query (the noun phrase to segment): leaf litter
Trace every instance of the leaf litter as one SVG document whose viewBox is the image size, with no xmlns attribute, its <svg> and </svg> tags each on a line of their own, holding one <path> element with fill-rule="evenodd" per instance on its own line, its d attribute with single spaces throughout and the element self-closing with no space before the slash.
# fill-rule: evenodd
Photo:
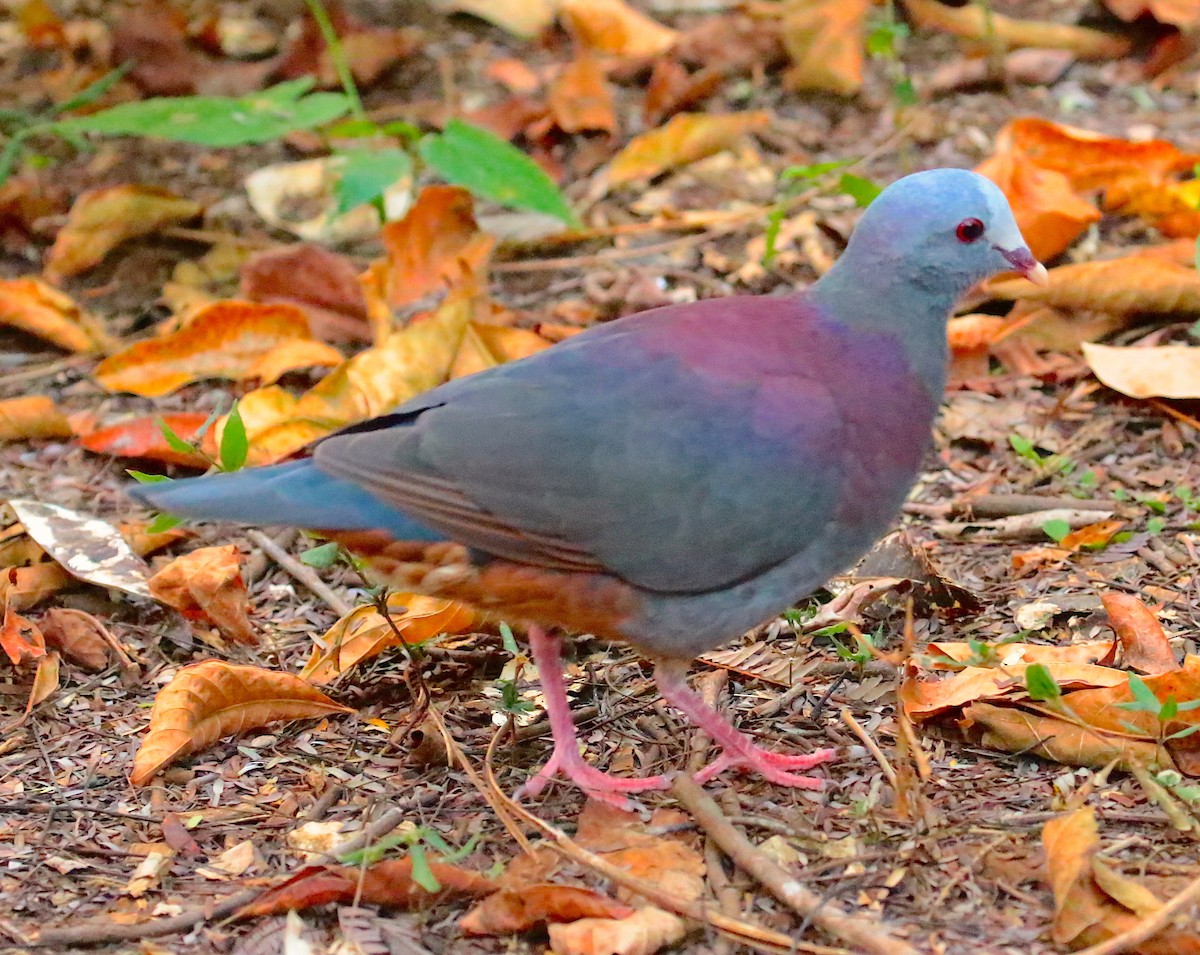
<svg viewBox="0 0 1200 955">
<path fill-rule="evenodd" d="M 495 725 L 507 727 L 493 764 L 510 792 L 544 753 L 526 666 L 493 625 L 456 606 L 421 606 L 400 594 L 393 628 L 366 599 L 344 619 L 238 529 L 125 527 L 124 465 L 203 468 L 219 456 L 231 398 L 238 397 L 251 465 L 285 458 L 313 440 L 447 379 L 529 354 L 597 321 L 649 305 L 733 291 L 771 292 L 809 281 L 835 254 L 855 215 L 834 174 L 800 197 L 781 186 L 783 170 L 863 157 L 852 173 L 885 182 L 910 162 L 981 167 L 1007 191 L 1035 251 L 1054 261 L 1048 288 L 992 281 L 952 336 L 959 370 L 924 483 L 909 507 L 910 558 L 839 581 L 823 607 L 801 607 L 702 664 L 731 674 L 725 706 L 766 739 L 797 733 L 842 745 L 837 789 L 811 801 L 740 780 L 720 795 L 726 813 L 800 882 L 904 928 L 920 950 L 1053 950 L 1101 941 L 1149 916 L 1197 875 L 1188 819 L 1195 815 L 1196 519 L 1194 371 L 1196 139 L 1185 123 L 1196 68 L 1184 58 L 1125 97 L 1137 70 L 1125 29 L 1023 19 L 913 0 L 908 24 L 880 21 L 878 7 L 791 0 L 776 10 L 693 12 L 614 2 L 457 6 L 493 19 L 512 36 L 432 13 L 417 36 L 331 14 L 372 107 L 405 104 L 404 121 L 438 132 L 418 150 L 438 176 L 416 180 L 410 210 L 379 231 L 377 214 L 343 247 L 302 252 L 244 206 L 245 177 L 281 158 L 273 149 L 209 150 L 229 101 L 196 101 L 205 122 L 178 130 L 205 150 L 134 138 L 12 178 L 0 200 L 5 235 L 32 263 L 0 281 L 0 332 L 20 379 L 0 382 L 0 480 L 12 496 L 103 518 L 103 539 L 154 560 L 175 613 L 66 568 L 96 545 L 6 514 L 0 543 L 6 672 L 0 675 L 0 882 L 20 934 L 69 921 L 115 951 L 113 932 L 222 902 L 263 875 L 291 902 L 434 907 L 417 932 L 431 950 L 495 951 L 548 936 L 556 952 L 706 950 L 714 940 L 538 845 L 525 857 L 459 769 L 409 756 L 421 680 L 456 744 L 480 761 Z M 86 21 L 28 3 L 20 40 L 63 69 L 36 77 L 69 98 L 107 70 L 107 30 L 139 65 L 105 95 L 122 113 L 72 116 L 73 128 L 154 133 L 131 107 L 162 93 L 251 95 L 238 109 L 268 110 L 301 158 L 325 154 L 304 123 L 348 109 L 342 94 L 271 83 L 309 71 L 328 88 L 336 74 L 311 17 L 283 41 L 264 11 L 191 23 L 164 3 L 150 21 Z M 589 849 L 689 900 L 710 891 L 741 916 L 799 933 L 800 919 L 728 869 L 711 868 L 687 815 L 600 819 L 567 788 L 553 788 L 536 808 Z M 570 672 L 589 752 L 622 773 L 679 768 L 676 725 L 645 716 L 653 698 L 633 652 L 581 644 Z M 484 227 L 513 184 L 460 159 L 490 142 L 452 119 L 462 101 L 504 107 L 516 145 L 545 171 L 519 180 L 558 225 L 538 238 L 498 237 Z M 900 63 L 918 91 L 936 68 L 963 64 L 971 41 L 1066 49 L 1047 79 L 1014 70 L 1007 92 L 979 82 L 906 103 Z M 325 818 L 339 837 L 387 847 L 379 860 L 304 868 L 288 837 Z M 462 936 L 467 904 L 428 888 L 427 869 L 445 891 L 464 879 L 497 908 L 496 935 Z M 1117 17 L 1157 20 L 1163 56 L 1189 4 L 1108 2 Z M 269 307 L 303 316 L 244 356 L 228 348 Z M 130 391 L 106 394 L 96 361 L 155 345 L 123 369 Z M 1137 950 L 1193 950 L 1195 932 L 1182 922 Z M 980 519 L 1014 521 L 1012 535 L 934 534 L 935 526 L 979 527 Z M 893 762 L 897 785 L 839 715 L 842 707 Z M 210 921 L 201 944 L 228 949 L 246 928 Z M 7 65 L 0 76 L 16 107 L 43 107 Z M 388 838 L 385 806 L 434 833 Z M 339 563 L 320 573 L 348 597 L 364 584 Z M 916 653 L 896 658 L 910 595 Z M 196 246 L 217 237 L 237 253 L 203 262 Z M 784 210 L 773 264 L 763 235 L 776 208 Z M 310 910 L 304 926 L 337 935 L 337 921 Z M 272 530 L 285 555 L 312 545 Z M 61 178 L 74 203 L 44 204 Z"/>
</svg>

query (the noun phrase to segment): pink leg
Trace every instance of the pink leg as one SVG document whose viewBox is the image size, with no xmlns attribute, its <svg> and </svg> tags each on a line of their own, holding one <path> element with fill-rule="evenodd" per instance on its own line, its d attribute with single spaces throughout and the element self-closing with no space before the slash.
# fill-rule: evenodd
<svg viewBox="0 0 1200 955">
<path fill-rule="evenodd" d="M 722 756 L 700 771 L 695 777 L 698 782 L 707 782 L 727 768 L 735 767 L 756 772 L 766 779 L 779 785 L 818 790 L 824 788 L 824 781 L 815 777 L 798 775 L 788 770 L 803 770 L 834 759 L 837 753 L 832 749 L 820 750 L 811 754 L 790 756 L 766 751 L 737 729 L 720 714 L 705 703 L 701 696 L 686 686 L 686 666 L 678 661 L 660 660 L 655 665 L 655 681 L 664 699 L 681 712 L 695 725 L 703 729 L 723 750 Z"/>
<path fill-rule="evenodd" d="M 531 654 L 539 672 L 555 747 L 549 761 L 517 791 L 517 798 L 538 795 L 559 771 L 574 782 L 590 796 L 624 809 L 636 808 L 633 803 L 620 794 L 668 788 L 671 780 L 662 775 L 640 778 L 614 777 L 587 764 L 580 755 L 578 739 L 570 712 L 564 679 L 561 655 L 561 639 L 538 627 L 530 627 L 528 632 Z"/>
</svg>

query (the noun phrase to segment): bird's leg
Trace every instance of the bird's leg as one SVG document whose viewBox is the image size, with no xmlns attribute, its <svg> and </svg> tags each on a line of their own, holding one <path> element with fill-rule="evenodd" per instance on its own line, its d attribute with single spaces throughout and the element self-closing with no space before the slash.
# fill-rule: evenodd
<svg viewBox="0 0 1200 955">
<path fill-rule="evenodd" d="M 574 782 L 590 796 L 623 809 L 633 809 L 634 805 L 620 794 L 669 788 L 670 779 L 662 775 L 639 778 L 614 777 L 586 763 L 579 752 L 579 744 L 567 697 L 561 657 L 561 638 L 532 625 L 528 630 L 530 650 L 539 673 L 554 741 L 553 753 L 545 765 L 517 791 L 517 798 L 539 794 L 555 774 L 560 772 Z"/>
<path fill-rule="evenodd" d="M 655 681 L 664 699 L 681 712 L 695 725 L 704 730 L 723 751 L 723 755 L 696 774 L 696 780 L 701 783 L 709 781 L 726 768 L 735 767 L 756 772 L 766 779 L 780 785 L 810 789 L 823 789 L 824 781 L 815 777 L 798 775 L 791 770 L 804 770 L 834 759 L 837 753 L 832 749 L 823 749 L 807 755 L 788 755 L 775 753 L 762 749 L 718 712 L 706 704 L 701 696 L 689 688 L 686 681 L 687 663 L 669 659 L 659 659 L 655 666 Z"/>
</svg>

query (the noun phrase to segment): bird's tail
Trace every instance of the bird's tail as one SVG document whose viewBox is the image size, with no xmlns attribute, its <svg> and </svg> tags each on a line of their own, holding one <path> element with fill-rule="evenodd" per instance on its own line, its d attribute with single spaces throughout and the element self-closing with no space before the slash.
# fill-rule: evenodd
<svg viewBox="0 0 1200 955">
<path fill-rule="evenodd" d="M 421 525 L 352 482 L 322 474 L 309 459 L 262 468 L 254 468 L 233 473 L 132 486 L 128 491 L 132 497 L 152 508 L 182 517 L 233 521 L 256 525 L 283 524 L 312 529 L 346 530 L 383 529 L 399 540 L 443 540 L 443 536 Z"/>
</svg>

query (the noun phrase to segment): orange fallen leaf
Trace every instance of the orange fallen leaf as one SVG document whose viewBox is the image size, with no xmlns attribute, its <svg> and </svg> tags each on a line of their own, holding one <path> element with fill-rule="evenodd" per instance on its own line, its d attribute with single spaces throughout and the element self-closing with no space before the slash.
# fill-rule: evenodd
<svg viewBox="0 0 1200 955">
<path fill-rule="evenodd" d="M 253 918 L 288 911 L 299 911 L 334 902 L 349 904 L 358 902 L 404 909 L 420 908 L 433 902 L 485 896 L 496 891 L 496 883 L 484 875 L 433 859 L 428 862 L 429 868 L 441 887 L 431 892 L 412 880 L 412 858 L 377 861 L 365 868 L 338 866 L 306 866 L 280 884 L 269 889 L 234 915 L 235 919 Z"/>
<path fill-rule="evenodd" d="M 10 568 L 6 574 L 10 589 L 6 590 L 5 595 L 3 620 L 0 624 L 0 647 L 13 665 L 18 666 L 43 658 L 46 654 L 45 640 L 37 624 L 17 613 L 11 590 L 12 585 L 16 582 L 18 571 Z"/>
<path fill-rule="evenodd" d="M 1031 664 L 1040 663 L 1051 667 L 1066 664 L 1085 664 L 1110 663 L 1115 653 L 1114 641 L 1101 640 L 1083 642 L 1062 646 L 1038 644 L 1014 643 L 996 647 L 997 663 L 1008 665 L 1018 663 Z M 926 649 L 929 656 L 927 665 L 930 670 L 955 669 L 951 662 L 964 663 L 972 659 L 978 650 L 969 643 L 953 641 L 937 641 L 928 644 Z"/>
<path fill-rule="evenodd" d="M 133 238 L 155 233 L 165 226 L 187 221 L 199 215 L 203 207 L 195 201 L 178 197 L 164 188 L 127 184 L 85 191 L 77 198 L 70 211 L 67 222 L 60 231 L 46 257 L 44 272 L 48 279 L 55 281 L 85 271 L 98 263 L 119 244 Z"/>
<path fill-rule="evenodd" d="M 248 370 L 247 378 L 256 378 L 264 384 L 272 384 L 286 373 L 304 368 L 323 367 L 334 367 L 345 361 L 345 356 L 336 348 L 323 342 L 308 338 L 300 338 L 281 342 L 254 362 Z"/>
<path fill-rule="evenodd" d="M 248 617 L 248 601 L 245 584 L 240 573 L 240 554 L 236 545 L 201 548 L 179 557 L 157 572 L 148 582 L 151 594 L 158 600 L 178 610 L 189 619 L 210 623 L 235 642 L 253 645 L 259 641 Z"/>
<path fill-rule="evenodd" d="M 24 0 L 17 9 L 17 24 L 34 49 L 52 49 L 56 47 L 66 47 L 66 37 L 63 21 L 46 0 Z"/>
<path fill-rule="evenodd" d="M 780 8 L 780 37 L 793 64 L 785 76 L 786 85 L 797 90 L 823 90 L 847 96 L 858 92 L 863 82 L 866 18 L 871 5 L 870 0 L 787 0 Z"/>
<path fill-rule="evenodd" d="M 548 104 L 555 123 L 565 132 L 603 131 L 611 135 L 617 132 L 617 121 L 613 96 L 604 74 L 594 57 L 585 50 L 579 52 L 573 60 L 564 67 L 551 86 L 548 95 Z"/>
<path fill-rule="evenodd" d="M 69 660 L 95 673 L 107 667 L 112 651 L 112 647 L 103 624 L 92 615 L 78 609 L 54 607 L 42 614 L 39 623 L 46 645 L 60 651 Z"/>
<path fill-rule="evenodd" d="M 1105 209 L 1119 214 L 1139 216 L 1164 235 L 1173 238 L 1195 238 L 1200 232 L 1200 178 L 1177 182 L 1148 177 L 1140 178 L 1128 177 L 1111 186 L 1105 193 Z"/>
<path fill-rule="evenodd" d="M 148 459 L 188 467 L 206 469 L 211 461 L 204 456 L 216 457 L 217 449 L 211 429 L 206 432 L 201 442 L 201 453 L 186 454 L 171 446 L 164 436 L 161 423 L 165 423 L 177 435 L 189 442 L 209 418 L 204 413 L 180 413 L 132 418 L 82 435 L 78 439 L 81 446 L 92 452 L 120 457 Z"/>
<path fill-rule="evenodd" d="M 1200 398 L 1200 347 L 1177 345 L 1145 348 L 1109 346 L 1085 342 L 1082 346 L 1085 359 L 1098 379 L 1110 388 L 1133 398 L 1160 397 L 1183 399 Z"/>
<path fill-rule="evenodd" d="M 1040 167 L 1024 153 L 1012 147 L 999 151 L 974 170 L 995 182 L 1008 198 L 1022 235 L 1026 238 L 1035 257 L 1041 260 L 1049 260 L 1061 253 L 1093 223 L 1101 219 L 1101 212 L 1095 205 L 1079 197 L 1067 176 L 1055 170 Z M 997 143 L 1006 142 L 1005 137 L 1000 136 Z"/>
<path fill-rule="evenodd" d="M 771 116 L 766 110 L 726 114 L 682 113 L 675 116 L 663 126 L 634 138 L 611 162 L 607 169 L 607 182 L 613 186 L 654 177 L 670 169 L 707 157 L 731 146 L 744 134 L 767 127 Z"/>
<path fill-rule="evenodd" d="M 558 9 L 560 17 L 573 36 L 585 47 L 598 53 L 635 58 L 656 56 L 669 50 L 677 41 L 678 33 L 637 10 L 622 0 L 560 0 Z"/>
<path fill-rule="evenodd" d="M 1114 259 L 1066 265 L 1049 270 L 1047 286 L 1037 286 L 1022 278 L 999 278 L 985 283 L 986 292 L 998 298 L 1040 302 L 1059 308 L 1123 313 L 1138 312 L 1170 313 L 1175 312 L 1200 312 L 1200 278 L 1195 269 L 1178 265 L 1164 258 L 1135 254 Z"/>
<path fill-rule="evenodd" d="M 309 338 L 308 320 L 301 310 L 291 305 L 265 304 L 227 300 L 204 307 L 185 327 L 169 335 L 136 343 L 101 362 L 94 372 L 97 381 L 110 391 L 123 391 L 149 397 L 163 396 L 188 383 L 208 378 L 244 379 L 256 376 L 266 357 L 282 345 Z"/>
<path fill-rule="evenodd" d="M 465 332 L 449 376 L 453 379 L 536 353 L 550 347 L 551 343 L 536 333 L 523 329 L 470 322 Z"/>
<path fill-rule="evenodd" d="M 10 568 L 0 576 L 0 595 L 14 611 L 28 609 L 75 584 L 75 579 L 66 569 L 56 562 L 42 562 L 26 567 Z"/>
<path fill-rule="evenodd" d="M 113 347 L 114 341 L 101 324 L 78 305 L 67 295 L 38 279 L 16 279 L 0 282 L 0 325 L 8 325 L 43 339 L 69 351 L 85 353 L 107 350 Z"/>
<path fill-rule="evenodd" d="M 417 301 L 428 295 L 461 285 L 481 271 L 494 245 L 494 238 L 479 231 L 473 212 L 473 199 L 467 190 L 455 186 L 436 185 L 423 188 L 404 218 L 384 226 L 381 237 L 386 250 L 385 259 L 373 264 L 363 282 L 369 298 L 374 290 L 390 308 L 399 308 Z"/>
<path fill-rule="evenodd" d="M 1142 673 L 1154 675 L 1179 669 L 1179 665 L 1161 624 L 1155 615 L 1143 602 L 1133 595 L 1113 592 L 1104 594 L 1100 597 L 1114 630 L 1122 645 L 1124 664 Z"/>
<path fill-rule="evenodd" d="M 67 419 L 56 407 L 52 399 L 46 396 L 27 396 L 0 400 L 0 441 L 14 441 L 32 439 L 65 438 L 71 436 L 73 432 Z"/>
<path fill-rule="evenodd" d="M 491 936 L 516 934 L 554 922 L 570 922 L 584 918 L 624 918 L 634 913 L 632 908 L 598 892 L 580 887 L 552 883 L 525 884 L 518 888 L 502 888 L 479 903 L 459 921 L 459 927 L 466 935 Z"/>
<path fill-rule="evenodd" d="M 34 707 L 48 699 L 59 688 L 60 662 L 59 652 L 49 651 L 38 660 L 33 682 L 24 712 L 27 716 Z"/>
<path fill-rule="evenodd" d="M 147 733 L 135 757 L 131 780 L 134 786 L 144 785 L 159 771 L 182 757 L 206 748 L 218 739 L 281 720 L 303 719 L 354 711 L 331 699 L 300 678 L 292 674 L 210 660 L 183 668 L 156 696 Z"/>
<path fill-rule="evenodd" d="M 689 932 L 687 923 L 678 915 L 653 906 L 647 906 L 623 918 L 599 918 L 589 917 L 563 924 L 552 924 L 547 927 L 552 950 L 559 955 L 600 955 L 604 953 L 620 953 L 624 955 L 651 955 L 682 940 Z"/>
<path fill-rule="evenodd" d="M 1185 29 L 1190 29 L 1200 26 L 1200 4 L 1193 0 L 1104 0 L 1104 5 L 1116 15 L 1127 22 L 1131 22 L 1144 15 L 1148 14 L 1160 23 L 1168 24 Z"/>
<path fill-rule="evenodd" d="M 372 604 L 358 607 L 340 619 L 321 637 L 316 639 L 312 654 L 299 676 L 317 685 L 328 683 L 357 664 L 399 644 L 416 645 L 444 633 L 455 634 L 467 632 L 476 624 L 478 617 L 471 608 L 459 602 L 408 593 L 393 593 L 388 596 L 389 608 L 395 607 L 391 626 Z"/>
</svg>

